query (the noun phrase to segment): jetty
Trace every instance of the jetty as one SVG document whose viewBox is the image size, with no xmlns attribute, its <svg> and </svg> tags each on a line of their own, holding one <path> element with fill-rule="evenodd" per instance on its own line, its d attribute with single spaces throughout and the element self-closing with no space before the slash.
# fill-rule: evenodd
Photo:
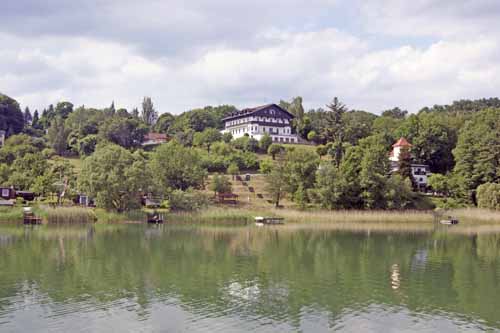
<svg viewBox="0 0 500 333">
<path fill-rule="evenodd" d="M 284 223 L 284 218 L 278 217 L 265 217 L 259 216 L 254 218 L 255 222 L 255 225 L 259 226 L 270 225 L 283 225 Z"/>
<path fill-rule="evenodd" d="M 23 223 L 26 225 L 37 225 L 42 223 L 42 221 L 41 217 L 36 216 L 31 209 L 31 207 L 25 207 L 23 210 Z"/>
<path fill-rule="evenodd" d="M 156 212 L 151 212 L 153 213 L 147 213 L 147 223 L 152 224 L 160 224 L 164 223 L 164 215 L 160 213 Z"/>
</svg>

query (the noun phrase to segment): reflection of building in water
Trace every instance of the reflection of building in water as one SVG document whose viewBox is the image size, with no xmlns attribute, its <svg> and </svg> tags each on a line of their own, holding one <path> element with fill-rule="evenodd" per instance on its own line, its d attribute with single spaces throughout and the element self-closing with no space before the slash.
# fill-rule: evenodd
<svg viewBox="0 0 500 333">
<path fill-rule="evenodd" d="M 399 265 L 397 264 L 395 264 L 391 266 L 391 283 L 392 289 L 396 290 L 400 288 L 401 283 L 400 276 Z"/>
</svg>

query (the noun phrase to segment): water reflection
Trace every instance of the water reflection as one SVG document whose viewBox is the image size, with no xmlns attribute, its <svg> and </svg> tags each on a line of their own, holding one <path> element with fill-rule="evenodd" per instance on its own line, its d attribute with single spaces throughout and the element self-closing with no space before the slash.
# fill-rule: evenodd
<svg viewBox="0 0 500 333">
<path fill-rule="evenodd" d="M 473 330 L 481 328 L 500 328 L 500 300 L 496 295 L 500 294 L 500 235 L 495 233 L 468 234 L 463 235 L 440 231 L 413 232 L 409 233 L 378 230 L 355 232 L 323 229 L 207 228 L 168 226 L 120 225 L 72 228 L 25 228 L 18 226 L 0 226 L 0 331 L 39 330 L 67 331 L 100 330 L 125 330 L 244 331 L 257 329 L 261 331 L 297 330 L 318 332 L 339 329 L 347 331 L 380 330 L 384 328 L 440 331 Z"/>
</svg>

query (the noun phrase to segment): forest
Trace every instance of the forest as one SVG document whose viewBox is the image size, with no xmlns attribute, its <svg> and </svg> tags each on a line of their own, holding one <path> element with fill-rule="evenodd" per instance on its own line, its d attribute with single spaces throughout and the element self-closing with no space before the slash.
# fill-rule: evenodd
<svg viewBox="0 0 500 333">
<path fill-rule="evenodd" d="M 0 130 L 5 132 L 6 140 L 0 151 L 0 186 L 13 186 L 17 189 L 34 191 L 42 198 L 61 191 L 62 183 L 70 194 L 85 193 L 95 198 L 97 206 L 111 210 L 125 211 L 137 208 L 141 203 L 137 193 L 151 193 L 171 209 L 199 209 L 210 202 L 203 190 L 208 188 L 215 193 L 231 192 L 230 176 L 246 172 L 266 174 L 267 190 L 277 208 L 285 197 L 302 209 L 318 207 L 329 209 L 408 209 L 429 208 L 427 198 L 416 189 L 409 168 L 411 162 L 429 165 L 431 174 L 428 191 L 437 197 L 432 204 L 448 208 L 475 206 L 500 210 L 500 100 L 496 98 L 456 101 L 448 105 L 436 105 L 411 113 L 397 107 L 375 113 L 350 108 L 335 97 L 324 108 L 304 110 L 302 98 L 298 97 L 278 103 L 295 116 L 293 130 L 311 145 L 278 145 L 267 136 L 259 141 L 249 137 L 233 139 L 230 134 L 221 135 L 222 119 L 237 108 L 231 105 L 211 106 L 190 110 L 177 115 L 157 111 L 150 97 L 145 97 L 140 108 L 129 110 L 115 107 L 114 102 L 104 110 L 75 105 L 65 100 L 39 111 L 20 106 L 13 98 L 0 94 Z M 412 143 L 412 148 L 401 162 L 398 172 L 391 174 L 388 157 L 392 146 L 402 136 Z M 141 145 L 148 132 L 163 133 L 170 138 L 169 142 L 147 150 Z"/>
</svg>

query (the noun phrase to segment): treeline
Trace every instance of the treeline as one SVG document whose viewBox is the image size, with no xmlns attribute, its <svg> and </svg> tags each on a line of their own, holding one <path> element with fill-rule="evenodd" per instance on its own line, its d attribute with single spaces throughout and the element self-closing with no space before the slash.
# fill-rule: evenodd
<svg viewBox="0 0 500 333">
<path fill-rule="evenodd" d="M 4 130 L 8 137 L 5 147 L 0 150 L 0 183 L 44 192 L 67 179 L 72 185 L 97 196 L 96 184 L 86 183 L 84 177 L 95 177 L 84 167 L 78 180 L 70 164 L 56 156 L 81 156 L 90 169 L 101 170 L 92 161 L 109 150 L 120 156 L 138 169 L 117 171 L 116 180 L 140 169 L 146 174 L 152 170 L 156 156 L 167 147 L 192 158 L 195 163 L 179 159 L 176 164 L 193 163 L 204 176 L 187 174 L 169 164 L 174 157 L 165 155 L 163 163 L 178 172 L 183 181 L 154 181 L 164 189 L 150 188 L 144 181 L 149 177 L 141 176 L 142 185 L 119 184 L 170 197 L 176 191 L 204 188 L 208 172 L 235 174 L 244 170 L 261 170 L 268 174 L 269 190 L 277 204 L 284 194 L 302 206 L 317 204 L 327 208 L 405 208 L 419 205 L 409 167 L 410 163 L 428 164 L 433 175 L 429 178 L 432 189 L 443 195 L 444 206 L 465 206 L 479 203 L 477 194 L 490 191 L 477 191 L 482 184 L 498 184 L 500 179 L 500 100 L 496 98 L 455 102 L 450 105 L 427 107 L 412 115 L 399 108 L 381 111 L 380 116 L 365 111 L 351 110 L 336 98 L 324 108 L 305 111 L 300 97 L 288 101 L 281 101 L 279 105 L 295 115 L 293 126 L 294 132 L 317 145 L 316 150 L 296 148 L 291 150 L 273 143 L 267 135 L 260 141 L 247 137 L 234 140 L 229 133 L 222 136 L 223 118 L 237 108 L 227 105 L 190 110 L 179 115 L 157 112 L 150 98 L 145 97 L 140 110 L 115 109 L 114 103 L 107 109 L 94 109 L 83 106 L 75 108 L 70 102 L 63 102 L 32 114 L 27 107 L 23 112 L 16 100 L 0 94 L 0 130 Z M 404 137 L 414 145 L 402 163 L 399 173 L 391 175 L 388 157 L 392 145 L 399 137 Z M 143 152 L 141 144 L 148 132 L 166 133 L 174 142 L 160 147 L 154 152 Z M 102 205 L 122 209 L 129 206 L 128 199 L 111 199 L 112 205 L 101 198 Z M 257 158 L 256 152 L 270 154 L 268 159 Z M 157 169 L 149 179 L 162 173 Z M 184 179 L 198 179 L 194 184 Z M 48 158 L 56 163 L 44 164 Z"/>
</svg>

